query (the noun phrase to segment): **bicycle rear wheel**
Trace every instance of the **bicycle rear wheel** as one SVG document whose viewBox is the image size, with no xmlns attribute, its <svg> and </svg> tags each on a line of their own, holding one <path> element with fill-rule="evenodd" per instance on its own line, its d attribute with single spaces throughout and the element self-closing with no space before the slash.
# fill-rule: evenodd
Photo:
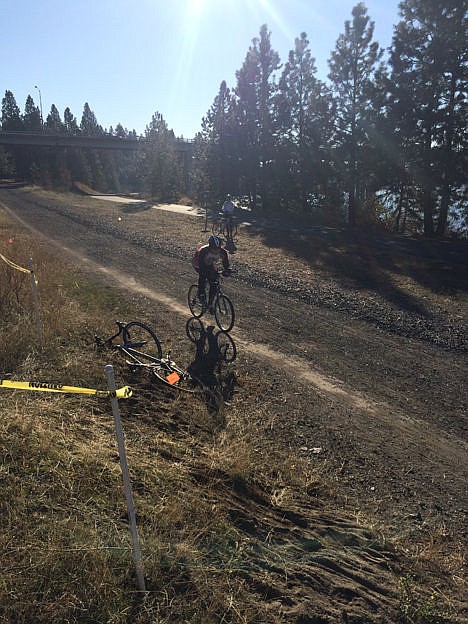
<svg viewBox="0 0 468 624">
<path fill-rule="evenodd" d="M 160 342 L 156 335 L 150 327 L 138 321 L 130 321 L 123 329 L 123 339 L 124 343 L 121 347 L 122 351 L 132 359 L 136 364 L 145 365 L 151 365 L 160 360 L 162 356 L 162 350 Z"/>
<path fill-rule="evenodd" d="M 198 284 L 194 284 L 190 286 L 188 293 L 188 305 L 190 310 L 192 314 L 195 318 L 200 318 L 203 314 L 205 310 L 203 304 L 200 300 L 198 294 Z"/>
<path fill-rule="evenodd" d="M 230 331 L 234 325 L 235 320 L 235 316 L 234 307 L 230 299 L 224 294 L 220 294 L 216 299 L 214 309 L 215 319 L 217 324 L 220 329 L 226 332 Z"/>
<path fill-rule="evenodd" d="M 194 317 L 190 317 L 186 324 L 186 334 L 190 341 L 196 344 L 205 339 L 205 335 L 206 333 L 202 321 Z"/>
<path fill-rule="evenodd" d="M 202 387 L 201 383 L 186 370 L 182 369 L 171 360 L 167 358 L 163 358 L 158 365 L 153 366 L 151 370 L 155 377 L 164 384 L 176 390 L 191 393 L 201 392 Z"/>
</svg>

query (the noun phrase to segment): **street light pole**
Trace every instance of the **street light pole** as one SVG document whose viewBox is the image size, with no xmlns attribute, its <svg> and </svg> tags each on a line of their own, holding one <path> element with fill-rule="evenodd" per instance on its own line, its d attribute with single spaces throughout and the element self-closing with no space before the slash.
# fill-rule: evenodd
<svg viewBox="0 0 468 624">
<path fill-rule="evenodd" d="M 41 92 L 40 88 L 36 85 L 35 84 L 35 89 L 37 89 L 39 93 L 40 106 L 41 122 L 41 127 L 43 127 L 44 121 L 43 123 L 43 118 L 42 101 Z"/>
</svg>

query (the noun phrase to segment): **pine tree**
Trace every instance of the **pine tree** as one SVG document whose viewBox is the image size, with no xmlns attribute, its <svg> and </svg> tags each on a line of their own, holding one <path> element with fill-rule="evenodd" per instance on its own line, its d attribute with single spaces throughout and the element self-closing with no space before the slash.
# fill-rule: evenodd
<svg viewBox="0 0 468 624">
<path fill-rule="evenodd" d="M 94 113 L 90 108 L 87 102 L 84 105 L 83 112 L 80 125 L 80 129 L 82 133 L 86 136 L 98 136 L 104 133 L 103 129 L 98 123 L 96 117 Z"/>
<path fill-rule="evenodd" d="M 397 139 L 402 166 L 412 183 L 414 197 L 422 204 L 424 231 L 426 235 L 443 235 L 446 231 L 450 207 L 455 207 L 462 188 L 466 181 L 467 149 L 468 138 L 466 127 L 468 84 L 467 66 L 468 54 L 466 45 L 467 35 L 467 3 L 462 0 L 446 0 L 442 3 L 436 0 L 404 0 L 400 5 L 401 20 L 395 28 L 390 59 L 392 71 L 389 86 L 391 97 L 389 116 Z"/>
<path fill-rule="evenodd" d="M 21 158 L 22 162 L 20 168 L 24 173 L 25 177 L 35 177 L 34 182 L 40 182 L 40 177 L 36 175 L 40 168 L 39 166 L 44 152 L 43 147 L 25 146 L 21 151 Z M 24 130 L 31 132 L 40 132 L 42 128 L 42 122 L 39 108 L 35 105 L 32 97 L 28 94 L 25 104 L 25 109 L 22 117 Z"/>
<path fill-rule="evenodd" d="M 18 105 L 12 92 L 7 90 L 2 100 L 1 117 L 1 126 L 3 131 L 20 131 L 25 129 Z M 28 158 L 27 147 L 12 145 L 5 149 L 6 155 L 3 159 L 6 168 L 8 168 L 20 177 L 26 177 L 28 173 Z"/>
<path fill-rule="evenodd" d="M 64 129 L 67 134 L 75 135 L 79 134 L 80 130 L 76 119 L 71 112 L 70 108 L 68 106 L 64 112 Z"/>
<path fill-rule="evenodd" d="M 0 179 L 3 180 L 9 179 L 15 175 L 15 167 L 13 159 L 10 153 L 5 150 L 1 145 L 0 147 Z"/>
<path fill-rule="evenodd" d="M 275 133 L 279 151 L 282 155 L 276 177 L 281 180 L 282 189 L 277 190 L 288 198 L 297 198 L 304 212 L 310 205 L 311 195 L 319 196 L 320 189 L 323 193 L 329 175 L 325 175 L 325 169 L 328 159 L 326 147 L 331 133 L 331 99 L 324 84 L 315 78 L 316 69 L 315 60 L 311 54 L 306 33 L 301 33 L 300 37 L 295 39 L 295 49 L 290 51 L 288 60 L 284 67 L 278 86 L 278 93 L 275 99 Z"/>
<path fill-rule="evenodd" d="M 28 95 L 26 100 L 24 112 L 23 117 L 23 126 L 24 130 L 32 132 L 36 132 L 41 131 L 42 127 L 40 109 L 35 105 L 32 97 Z"/>
<path fill-rule="evenodd" d="M 47 117 L 44 125 L 46 131 L 52 134 L 60 134 L 64 132 L 64 125 L 62 122 L 59 112 L 54 103 L 51 106 L 50 112 Z"/>
<path fill-rule="evenodd" d="M 235 125 L 233 117 L 233 97 L 225 81 L 221 82 L 218 94 L 209 110 L 202 121 L 202 130 L 197 138 L 195 148 L 195 164 L 196 176 L 194 182 L 199 197 L 213 205 L 221 200 L 228 192 L 236 194 L 238 189 L 238 160 L 235 148 Z"/>
<path fill-rule="evenodd" d="M 273 100 L 276 88 L 274 81 L 274 72 L 280 68 L 280 61 L 278 53 L 271 48 L 271 35 L 265 24 L 260 28 L 260 38 L 254 38 L 246 56 L 243 66 L 236 72 L 237 84 L 235 91 L 237 96 L 236 109 L 236 114 L 239 131 L 239 147 L 242 153 L 243 176 L 245 176 L 247 192 L 254 207 L 257 201 L 257 188 L 262 198 L 263 208 L 267 207 L 269 182 L 273 180 L 274 175 L 272 166 L 274 154 L 273 130 Z"/>
<path fill-rule="evenodd" d="M 177 193 L 182 184 L 182 175 L 175 151 L 175 140 L 174 133 L 170 131 L 162 115 L 157 112 L 153 116 L 151 122 L 145 129 L 145 140 L 140 147 L 138 156 L 140 180 L 147 195 L 152 199 L 172 202 L 177 199 Z"/>
<path fill-rule="evenodd" d="M 355 225 L 359 204 L 364 198 L 367 180 L 363 179 L 365 170 L 363 160 L 370 143 L 368 130 L 375 122 L 376 74 L 381 68 L 379 62 L 384 54 L 377 42 L 373 42 L 374 24 L 367 15 L 367 9 L 363 3 L 358 3 L 352 10 L 353 19 L 345 21 L 345 32 L 339 36 L 334 50 L 329 61 L 329 77 L 334 93 L 336 109 L 335 132 L 334 140 L 335 160 L 337 170 L 342 172 L 345 190 L 348 196 L 348 224 Z"/>
<path fill-rule="evenodd" d="M 23 122 L 21 118 L 20 111 L 12 92 L 6 89 L 4 98 L 2 100 L 2 111 L 1 122 L 3 131 L 20 131 L 24 129 Z"/>
</svg>

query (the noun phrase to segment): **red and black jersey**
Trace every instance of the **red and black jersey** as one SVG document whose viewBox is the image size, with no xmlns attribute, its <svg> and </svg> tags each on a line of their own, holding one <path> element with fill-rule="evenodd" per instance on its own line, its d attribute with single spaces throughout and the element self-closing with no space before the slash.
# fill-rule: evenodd
<svg viewBox="0 0 468 624">
<path fill-rule="evenodd" d="M 201 247 L 198 251 L 198 268 L 202 271 L 208 271 L 213 268 L 220 262 L 225 270 L 229 268 L 229 259 L 226 250 L 220 247 L 216 248 L 211 248 L 208 244 Z"/>
</svg>

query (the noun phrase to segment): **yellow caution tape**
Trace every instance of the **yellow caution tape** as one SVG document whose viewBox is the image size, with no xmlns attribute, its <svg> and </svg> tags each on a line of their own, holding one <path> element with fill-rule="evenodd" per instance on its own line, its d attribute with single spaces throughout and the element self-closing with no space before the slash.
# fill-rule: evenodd
<svg viewBox="0 0 468 624">
<path fill-rule="evenodd" d="M 32 274 L 36 285 L 38 284 L 38 281 L 36 276 L 35 275 L 33 270 L 27 269 L 15 263 L 7 258 L 2 254 L 0 252 L 0 257 L 7 265 L 24 273 L 28 273 Z"/>
<path fill-rule="evenodd" d="M 51 383 L 43 382 L 26 381 L 24 382 L 19 381 L 1 380 L 0 378 L 0 387 L 23 390 L 46 392 L 82 394 L 96 396 L 102 398 L 115 397 L 121 399 L 132 397 L 132 390 L 128 385 L 114 391 L 105 391 L 101 390 L 77 387 Z"/>
<path fill-rule="evenodd" d="M 14 268 L 25 273 L 32 273 L 32 271 L 21 266 L 8 259 L 0 253 L 0 258 L 7 264 L 13 268 Z"/>
</svg>

